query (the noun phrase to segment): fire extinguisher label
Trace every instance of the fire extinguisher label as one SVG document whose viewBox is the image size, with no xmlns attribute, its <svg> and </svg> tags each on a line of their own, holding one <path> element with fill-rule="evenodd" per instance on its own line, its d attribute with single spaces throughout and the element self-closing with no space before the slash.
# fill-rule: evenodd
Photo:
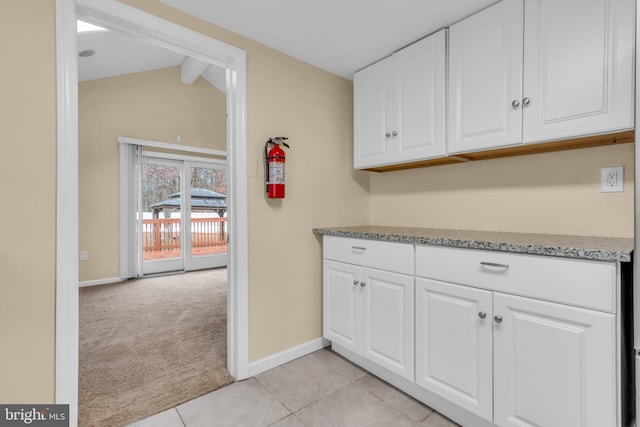
<svg viewBox="0 0 640 427">
<path fill-rule="evenodd" d="M 269 163 L 269 184 L 284 184 L 284 171 L 285 163 Z"/>
</svg>

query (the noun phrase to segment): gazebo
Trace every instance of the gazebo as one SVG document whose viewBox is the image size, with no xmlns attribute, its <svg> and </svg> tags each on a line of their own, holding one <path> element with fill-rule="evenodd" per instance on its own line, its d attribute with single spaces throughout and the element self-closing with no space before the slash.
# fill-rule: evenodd
<svg viewBox="0 0 640 427">
<path fill-rule="evenodd" d="M 191 210 L 197 212 L 216 212 L 222 219 L 227 209 L 226 200 L 227 196 L 208 189 L 198 188 L 192 188 L 191 193 Z M 149 206 L 153 213 L 153 219 L 158 219 L 161 211 L 165 210 L 165 217 L 168 217 L 167 212 L 180 210 L 181 204 L 181 193 L 178 192 L 170 195 L 168 199 L 156 203 Z"/>
</svg>

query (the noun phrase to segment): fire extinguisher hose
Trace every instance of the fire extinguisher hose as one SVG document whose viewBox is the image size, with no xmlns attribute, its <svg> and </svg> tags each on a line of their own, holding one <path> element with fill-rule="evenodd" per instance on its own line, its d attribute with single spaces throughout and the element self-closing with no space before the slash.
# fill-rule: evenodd
<svg viewBox="0 0 640 427">
<path fill-rule="evenodd" d="M 271 142 L 271 137 L 265 144 L 264 153 L 265 168 L 264 166 L 265 173 L 265 193 L 268 193 L 269 179 L 268 155 L 268 149 L 269 145 Z"/>
</svg>

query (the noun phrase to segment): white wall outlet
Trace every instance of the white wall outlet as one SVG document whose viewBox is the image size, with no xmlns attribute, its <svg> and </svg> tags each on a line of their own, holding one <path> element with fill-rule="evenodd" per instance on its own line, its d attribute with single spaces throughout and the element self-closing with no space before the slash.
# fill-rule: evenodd
<svg viewBox="0 0 640 427">
<path fill-rule="evenodd" d="M 624 169 L 623 165 L 618 167 L 601 168 L 601 192 L 624 192 Z"/>
<path fill-rule="evenodd" d="M 80 261 L 84 261 L 88 260 L 88 252 L 86 251 L 80 251 Z"/>
</svg>

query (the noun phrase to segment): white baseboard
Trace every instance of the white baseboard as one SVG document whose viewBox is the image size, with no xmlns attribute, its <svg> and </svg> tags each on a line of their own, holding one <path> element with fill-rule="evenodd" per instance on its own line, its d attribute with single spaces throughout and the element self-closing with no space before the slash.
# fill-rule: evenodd
<svg viewBox="0 0 640 427">
<path fill-rule="evenodd" d="M 113 277 L 115 278 L 109 278 L 94 280 L 79 282 L 78 286 L 81 287 L 85 287 L 101 285 L 115 283 L 123 281 L 122 279 L 118 277 Z"/>
<path fill-rule="evenodd" d="M 249 376 L 251 377 L 308 354 L 321 349 L 330 345 L 329 341 L 323 338 L 319 338 L 272 355 L 249 364 Z"/>
</svg>

